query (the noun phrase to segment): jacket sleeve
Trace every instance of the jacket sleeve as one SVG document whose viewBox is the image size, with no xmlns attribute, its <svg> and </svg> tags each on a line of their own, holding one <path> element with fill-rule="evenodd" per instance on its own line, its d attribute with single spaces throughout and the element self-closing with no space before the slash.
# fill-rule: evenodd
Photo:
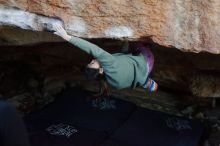
<svg viewBox="0 0 220 146">
<path fill-rule="evenodd" d="M 111 65 L 114 61 L 114 56 L 113 56 L 109 53 L 105 51 L 101 48 L 87 41 L 77 37 L 72 36 L 70 40 L 69 41 L 70 43 L 79 48 L 87 53 L 91 55 L 99 61 L 103 67 L 106 66 Z"/>
</svg>

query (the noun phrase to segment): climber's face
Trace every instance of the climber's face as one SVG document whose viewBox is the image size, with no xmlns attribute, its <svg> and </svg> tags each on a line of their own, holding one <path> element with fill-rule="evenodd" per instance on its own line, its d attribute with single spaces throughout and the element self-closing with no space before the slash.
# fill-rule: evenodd
<svg viewBox="0 0 220 146">
<path fill-rule="evenodd" d="M 87 65 L 87 67 L 95 69 L 99 69 L 101 66 L 98 60 L 94 59 Z"/>
<path fill-rule="evenodd" d="M 99 69 L 99 73 L 102 74 L 103 72 L 103 68 L 102 68 L 100 63 L 97 59 L 93 59 L 87 66 L 89 68 L 95 69 Z"/>
</svg>

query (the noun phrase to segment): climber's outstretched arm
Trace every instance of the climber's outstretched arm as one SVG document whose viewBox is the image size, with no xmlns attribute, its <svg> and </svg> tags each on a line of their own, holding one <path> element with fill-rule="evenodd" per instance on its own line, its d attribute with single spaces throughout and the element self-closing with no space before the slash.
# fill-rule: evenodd
<svg viewBox="0 0 220 146">
<path fill-rule="evenodd" d="M 54 34 L 55 34 L 62 37 L 62 38 L 66 40 L 75 46 L 79 48 L 87 53 L 91 55 L 98 60 L 99 60 L 102 65 L 103 66 L 111 64 L 114 59 L 114 57 L 109 53 L 104 50 L 96 45 L 93 44 L 87 41 L 80 38 L 68 35 L 64 28 L 60 25 L 55 25 L 53 26 L 55 31 Z"/>
</svg>

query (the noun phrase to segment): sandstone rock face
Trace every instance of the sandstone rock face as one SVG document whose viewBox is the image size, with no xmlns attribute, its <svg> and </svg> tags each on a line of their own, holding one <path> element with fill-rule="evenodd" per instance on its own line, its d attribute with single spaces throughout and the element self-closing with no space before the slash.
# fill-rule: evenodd
<svg viewBox="0 0 220 146">
<path fill-rule="evenodd" d="M 51 24 L 56 23 L 64 23 L 65 27 L 69 33 L 80 37 L 91 38 L 128 38 L 131 40 L 147 38 L 151 38 L 155 42 L 164 46 L 171 46 L 186 51 L 196 52 L 207 51 L 212 53 L 219 54 L 220 52 L 220 0 L 137 0 L 73 0 L 0 0 L 0 25 L 12 25 L 27 29 L 41 31 L 45 29 L 51 29 Z"/>
</svg>

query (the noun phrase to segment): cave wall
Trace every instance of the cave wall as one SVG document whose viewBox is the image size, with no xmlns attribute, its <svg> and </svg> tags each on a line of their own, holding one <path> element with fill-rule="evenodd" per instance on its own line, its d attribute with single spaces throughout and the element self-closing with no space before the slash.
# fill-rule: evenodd
<svg viewBox="0 0 220 146">
<path fill-rule="evenodd" d="M 48 81 L 57 79 L 60 80 L 67 78 L 72 78 L 80 76 L 83 77 L 85 65 L 90 61 L 91 57 L 87 54 L 79 49 L 61 39 L 55 37 L 57 42 L 42 43 L 33 45 L 20 45 L 16 46 L 4 45 L 0 46 L 1 69 L 3 73 L 8 71 L 12 73 L 6 78 L 5 82 L 1 81 L 2 90 L 11 85 L 7 83 L 10 79 L 14 80 L 10 76 L 14 76 L 20 68 L 21 66 L 21 74 L 17 77 L 25 80 L 26 73 L 30 74 L 31 78 L 35 75 L 43 75 Z M 218 54 L 200 53 L 197 54 L 184 52 L 171 48 L 164 47 L 154 43 L 150 43 L 149 46 L 154 54 L 155 58 L 155 65 L 151 76 L 159 83 L 161 89 L 169 90 L 173 92 L 188 93 L 200 97 L 220 97 L 220 88 L 219 83 L 220 79 L 219 75 L 220 71 L 220 59 Z M 112 53 L 120 52 L 123 41 L 107 39 L 89 39 L 87 40 L 99 46 L 109 52 Z M 3 92 L 10 95 L 11 89 L 18 85 L 10 86 Z M 15 30 L 20 32 L 24 35 L 30 35 L 29 32 L 21 30 Z M 14 34 L 13 39 L 19 38 L 22 42 L 21 36 Z M 35 34 L 32 36 L 38 36 L 42 34 Z M 4 43 L 8 44 L 11 42 L 6 42 Z M 47 38 L 47 35 L 43 36 Z M 17 84 L 17 81 L 13 82 Z M 29 66 L 27 67 L 22 67 L 23 66 Z M 30 69 L 26 72 L 24 71 Z"/>
<path fill-rule="evenodd" d="M 36 31 L 52 30 L 52 24 L 57 23 L 63 23 L 68 32 L 73 35 L 86 38 L 112 38 L 123 39 L 127 38 L 131 40 L 139 40 L 152 39 L 154 42 L 167 47 L 173 47 L 185 51 L 196 52 L 205 51 L 217 54 L 220 52 L 220 1 L 218 0 L 165 0 L 114 0 L 110 1 L 104 0 L 100 1 L 96 0 L 19 0 L 0 0 L 0 25 L 10 25 L 19 27 L 24 29 L 28 29 Z"/>
<path fill-rule="evenodd" d="M 90 57 L 86 54 L 50 32 L 53 28 L 53 23 L 58 23 L 64 25 L 68 32 L 70 34 L 85 38 L 103 48 L 111 53 L 120 52 L 120 48 L 123 40 L 148 42 L 155 56 L 155 66 L 151 76 L 159 83 L 159 89 L 186 94 L 196 97 L 212 97 L 216 98 L 220 97 L 220 57 L 219 59 L 220 33 L 219 12 L 220 2 L 216 0 L 179 1 L 147 0 L 129 1 L 125 0 L 115 1 L 95 1 L 91 0 L 77 1 L 58 0 L 54 1 L 34 0 L 23 1 L 9 0 L 0 0 L 0 68 L 1 72 L 0 77 L 0 98 L 3 97 L 20 103 L 32 103 L 20 107 L 25 111 L 30 111 L 35 105 L 43 105 L 53 101 L 54 97 L 49 95 L 60 92 L 68 84 L 73 84 L 84 85 L 88 83 L 83 76 L 83 69 Z M 191 53 L 193 52 L 203 52 L 201 53 Z"/>
<path fill-rule="evenodd" d="M 54 100 L 56 96 L 55 95 L 70 86 L 79 86 L 94 91 L 98 91 L 99 82 L 88 82 L 84 76 L 84 69 L 87 63 L 91 60 L 91 56 L 70 44 L 58 38 L 58 42 L 53 42 L 28 45 L 4 45 L 0 46 L 0 98 L 4 98 L 15 104 L 20 111 L 27 113 L 36 109 L 43 107 Z M 203 100 L 200 99 L 202 98 L 206 99 L 212 97 L 216 98 L 220 97 L 220 79 L 219 75 L 220 69 L 220 59 L 218 55 L 207 53 L 188 53 L 180 51 L 174 48 L 167 48 L 154 43 L 150 44 L 149 45 L 155 56 L 155 65 L 151 76 L 159 85 L 159 91 L 165 91 L 175 93 L 179 95 L 174 98 L 178 98 L 182 95 L 187 95 L 192 99 L 199 98 L 198 103 Z M 110 53 L 121 52 L 122 41 L 107 39 L 88 39 L 93 43 L 103 48 Z M 112 90 L 110 91 L 116 95 L 121 95 L 121 97 L 132 96 L 131 101 L 138 101 L 137 97 L 141 97 L 143 99 L 153 96 L 157 96 L 157 94 L 147 95 L 141 88 L 137 88 L 132 91 L 130 89 L 119 91 Z M 22 30 L 17 30 L 25 36 L 30 33 Z M 22 36 L 14 36 L 16 37 L 12 39 L 20 38 L 21 41 Z M 42 34 L 34 34 L 33 38 Z M 186 98 L 182 101 L 187 102 Z M 7 44 L 11 42 L 4 42 Z"/>
</svg>

